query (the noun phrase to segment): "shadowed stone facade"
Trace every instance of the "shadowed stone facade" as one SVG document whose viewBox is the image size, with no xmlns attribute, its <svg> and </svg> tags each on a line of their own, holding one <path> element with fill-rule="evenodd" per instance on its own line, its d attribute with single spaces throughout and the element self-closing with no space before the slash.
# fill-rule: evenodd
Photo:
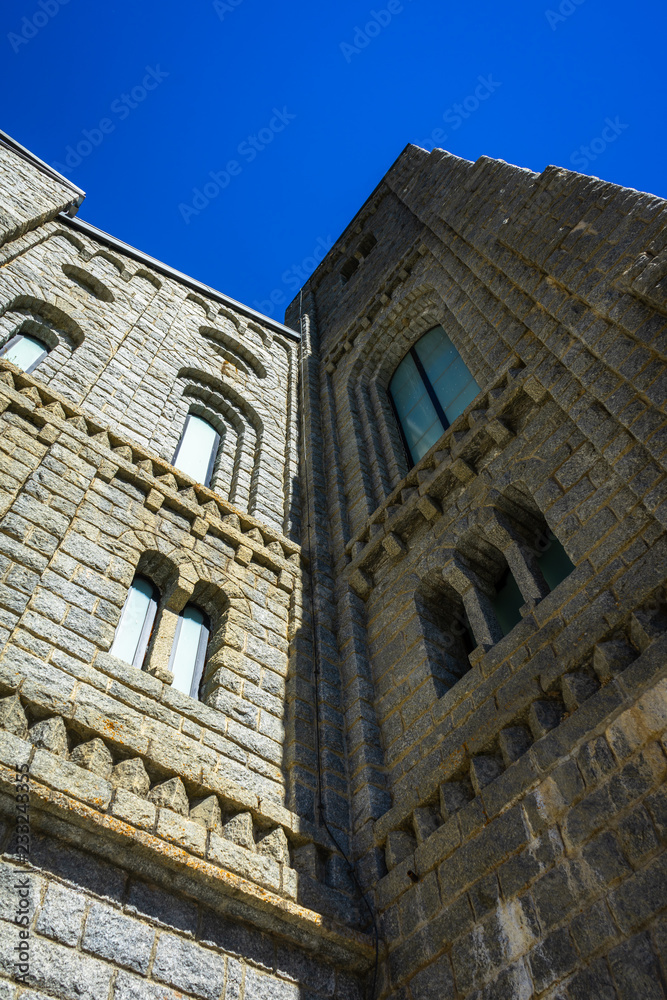
<svg viewBox="0 0 667 1000">
<path fill-rule="evenodd" d="M 308 544 L 318 551 L 319 620 L 336 640 L 348 759 L 352 848 L 361 880 L 373 896 L 386 952 L 377 996 L 406 1000 L 502 1000 L 664 997 L 667 883 L 664 803 L 667 647 L 664 586 L 667 567 L 667 416 L 667 204 L 659 199 L 550 166 L 540 175 L 485 157 L 474 163 L 408 146 L 288 310 L 287 324 L 301 328 L 306 363 L 303 389 L 314 530 Z M 415 467 L 409 467 L 387 391 L 399 362 L 425 332 L 441 324 L 482 391 Z M 534 541 L 551 533 L 561 542 L 575 568 L 551 593 L 536 569 Z M 508 566 L 522 593 L 521 621 L 503 638 L 492 613 L 495 581 Z M 469 655 L 452 642 L 452 626 L 465 613 L 477 646 Z"/>
<path fill-rule="evenodd" d="M 0 348 L 20 332 L 40 338 L 50 351 L 30 375 L 0 357 L 0 790 L 2 912 L 0 997 L 125 1000 L 306 1000 L 368 997 L 396 1000 L 623 1000 L 667 997 L 666 754 L 667 750 L 666 459 L 667 205 L 660 199 L 552 167 L 537 175 L 486 157 L 474 163 L 408 146 L 290 307 L 284 327 L 72 218 L 82 194 L 6 137 L 0 145 Z M 389 380 L 410 348 L 433 327 L 443 326 L 481 390 L 415 467 L 407 457 L 388 392 Z M 179 615 L 192 600 L 209 615 L 210 637 L 199 701 L 174 690 L 169 662 Z M 161 600 L 142 670 L 109 653 L 134 574 L 149 575 Z M 188 412 L 209 420 L 221 438 L 209 489 L 171 465 Z M 27 864 L 16 848 L 16 767 L 29 774 L 31 849 Z M 522 595 L 520 621 L 504 636 L 493 608 L 502 575 L 510 572 Z M 539 568 L 543 541 L 564 546 L 572 572 L 551 589 Z M 25 880 L 30 971 L 22 979 L 14 965 L 20 880 Z M 453 625 L 465 621 L 474 640 L 470 652 Z M 374 923 L 381 943 L 375 976 Z"/>
</svg>

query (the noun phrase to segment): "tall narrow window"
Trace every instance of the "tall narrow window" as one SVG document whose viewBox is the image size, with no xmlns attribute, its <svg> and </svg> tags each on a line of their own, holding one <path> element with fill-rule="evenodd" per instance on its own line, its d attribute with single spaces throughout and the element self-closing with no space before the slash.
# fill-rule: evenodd
<svg viewBox="0 0 667 1000">
<path fill-rule="evenodd" d="M 550 529 L 546 534 L 547 543 L 544 551 L 539 557 L 539 566 L 550 591 L 554 590 L 575 568 L 562 544 Z"/>
<path fill-rule="evenodd" d="M 512 574 L 508 567 L 496 585 L 496 594 L 492 602 L 497 620 L 503 635 L 507 635 L 521 619 L 521 607 L 526 602 Z"/>
<path fill-rule="evenodd" d="M 461 598 L 449 584 L 433 575 L 428 575 L 420 584 L 415 593 L 415 599 L 420 635 L 428 666 L 429 680 L 437 697 L 444 695 L 470 668 L 469 655 L 477 645 L 472 635 L 466 612 Z M 410 670 L 420 661 L 421 655 L 413 646 L 405 657 L 406 666 L 410 663 Z"/>
<path fill-rule="evenodd" d="M 32 372 L 43 360 L 49 352 L 49 347 L 36 337 L 22 334 L 18 334 L 10 339 L 0 352 L 0 356 L 11 362 L 28 373 Z"/>
<path fill-rule="evenodd" d="M 418 462 L 440 437 L 446 428 L 460 415 L 479 392 L 479 387 L 443 329 L 439 325 L 423 336 L 400 363 L 390 383 L 389 391 L 398 419 L 407 453 L 413 463 Z"/>
<path fill-rule="evenodd" d="M 209 620 L 203 611 L 194 605 L 187 605 L 179 616 L 169 667 L 174 676 L 172 687 L 194 698 L 198 698 L 206 657 L 206 653 L 210 632 Z"/>
<path fill-rule="evenodd" d="M 200 417 L 190 413 L 186 420 L 184 430 L 172 463 L 179 469 L 197 481 L 206 486 L 210 485 L 211 480 L 220 440 L 219 434 L 209 422 Z"/>
<path fill-rule="evenodd" d="M 138 668 L 142 667 L 154 624 L 160 593 L 150 580 L 141 576 L 136 576 L 129 590 L 111 648 L 111 654 Z"/>
</svg>

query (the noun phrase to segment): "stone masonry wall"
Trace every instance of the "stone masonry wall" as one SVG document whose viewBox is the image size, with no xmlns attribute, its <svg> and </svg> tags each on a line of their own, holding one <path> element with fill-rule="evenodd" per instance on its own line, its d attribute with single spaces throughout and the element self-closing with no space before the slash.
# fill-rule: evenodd
<svg viewBox="0 0 667 1000">
<path fill-rule="evenodd" d="M 359 911 L 357 892 L 339 851 L 316 822 L 317 769 L 308 613 L 304 613 L 297 466 L 297 342 L 286 331 L 256 320 L 116 249 L 60 215 L 73 196 L 24 158 L 0 148 L 6 169 L 0 181 L 8 217 L 0 252 L 0 345 L 22 330 L 43 339 L 51 351 L 31 375 L 0 358 L 0 812 L 9 822 L 4 835 L 3 919 L 12 919 L 13 878 L 30 871 L 33 958 L 26 997 L 35 989 L 70 1000 L 116 996 L 230 998 L 359 996 L 358 981 L 374 959 Z M 144 669 L 136 669 L 108 653 L 129 587 L 136 572 L 148 574 L 160 590 L 160 603 Z M 200 701 L 174 691 L 168 661 L 179 613 L 190 600 L 204 608 L 212 624 Z M 210 489 L 196 483 L 170 464 L 188 411 L 214 422 L 223 440 Z M 13 842 L 14 768 L 29 771 L 33 850 L 27 867 L 18 863 Z M 11 978 L 18 927 L 3 932 L 2 970 Z M 344 753 L 338 793 L 346 804 Z"/>
<path fill-rule="evenodd" d="M 111 864 L 44 836 L 35 837 L 31 871 L 9 861 L 1 862 L 0 968 L 11 977 L 14 968 L 16 884 L 28 887 L 31 977 L 41 990 L 21 991 L 21 984 L 0 978 L 0 996 L 11 1000 L 18 996 L 126 1000 L 174 1000 L 183 996 L 207 1000 L 320 1000 L 333 997 L 343 1000 L 362 1000 L 355 977 L 266 934 L 249 928 L 188 897 L 164 890 Z"/>
<path fill-rule="evenodd" d="M 40 367 L 40 380 L 79 405 L 108 428 L 171 462 L 189 410 L 206 417 L 217 427 L 223 440 L 212 485 L 223 497 L 281 532 L 292 530 L 294 484 L 292 458 L 296 430 L 292 399 L 296 392 L 296 346 L 293 341 L 219 305 L 101 245 L 63 223 L 54 220 L 5 248 L 0 289 L 2 343 L 27 325 L 40 329 L 54 347 Z"/>
<path fill-rule="evenodd" d="M 374 894 L 387 956 L 379 996 L 407 1000 L 626 997 L 665 997 L 664 912 L 664 732 L 666 504 L 667 206 L 659 199 L 551 167 L 539 175 L 484 157 L 476 164 L 409 146 L 310 279 L 301 296 L 301 322 L 316 330 L 310 365 L 319 368 L 319 394 L 310 419 L 320 426 L 323 448 L 309 460 L 313 504 L 323 505 L 318 534 L 330 565 L 319 581 L 336 627 L 351 797 L 352 845 L 360 876 Z M 482 391 L 415 468 L 409 468 L 386 392 L 399 361 L 423 333 L 442 324 Z M 551 594 L 537 589 L 525 540 L 529 528 L 560 540 L 576 569 Z M 501 564 L 510 566 L 524 596 L 521 623 L 501 639 L 486 602 Z M 455 654 L 450 623 L 465 609 L 478 645 L 470 657 Z M 286 316 L 293 326 L 299 317 L 296 302 Z"/>
<path fill-rule="evenodd" d="M 408 147 L 319 267 L 287 314 L 302 346 L 287 334 L 105 243 L 59 214 L 77 201 L 76 193 L 0 143 L 0 155 L 20 179 L 5 181 L 0 272 L 0 344 L 22 329 L 45 339 L 52 351 L 31 376 L 0 361 L 0 813 L 11 817 L 16 766 L 29 772 L 33 852 L 28 867 L 17 865 L 11 822 L 3 835 L 5 886 L 29 870 L 34 963 L 28 987 L 69 998 L 89 997 L 356 997 L 375 959 L 368 920 L 340 849 L 350 854 L 374 907 L 382 941 L 377 1000 L 623 1000 L 667 997 L 664 774 L 667 767 L 667 484 L 666 464 L 667 205 L 662 200 L 549 166 L 540 176 L 485 157 L 475 163 Z M 422 334 L 441 323 L 481 388 L 479 395 L 414 468 L 409 468 L 386 389 L 397 364 Z M 108 653 L 127 590 L 137 570 L 154 577 L 163 597 L 145 669 L 136 671 Z M 174 692 L 167 664 L 178 613 L 191 598 L 207 610 L 213 627 L 201 702 Z M 210 490 L 195 483 L 169 464 L 188 411 L 215 422 L 223 443 Z M 502 639 L 492 608 L 493 588 L 509 567 L 522 593 L 521 621 Z M 551 593 L 536 568 L 541 543 L 557 538 L 575 568 Z M 467 618 L 477 647 L 468 655 L 452 625 Z M 11 949 L 3 937 L 3 970 L 11 977 Z"/>
<path fill-rule="evenodd" d="M 6 239 L 14 240 L 27 231 L 51 219 L 59 213 L 73 210 L 81 201 L 80 190 L 72 186 L 63 178 L 59 181 L 20 156 L 0 138 L 0 171 L 2 175 L 2 199 L 0 203 L 0 231 L 3 243 Z"/>
</svg>

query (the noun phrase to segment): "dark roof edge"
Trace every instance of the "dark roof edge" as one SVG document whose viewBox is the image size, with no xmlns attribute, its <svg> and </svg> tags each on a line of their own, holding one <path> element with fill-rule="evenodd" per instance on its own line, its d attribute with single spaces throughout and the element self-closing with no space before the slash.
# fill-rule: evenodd
<svg viewBox="0 0 667 1000">
<path fill-rule="evenodd" d="M 78 218 L 71 218 L 65 214 L 60 214 L 59 220 L 71 227 L 137 261 L 147 265 L 157 272 L 231 308 L 238 312 L 299 342 L 300 337 L 298 332 L 277 321 L 185 274 Z"/>
<path fill-rule="evenodd" d="M 73 201 L 70 210 L 74 215 L 86 196 L 85 192 L 71 181 L 14 139 L 0 129 L 0 144 L 11 150 L 45 174 L 72 190 L 78 196 Z"/>
</svg>

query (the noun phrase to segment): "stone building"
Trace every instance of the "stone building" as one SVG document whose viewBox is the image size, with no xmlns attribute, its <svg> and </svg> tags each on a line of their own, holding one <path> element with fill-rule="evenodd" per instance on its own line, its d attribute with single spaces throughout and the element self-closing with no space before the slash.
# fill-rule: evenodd
<svg viewBox="0 0 667 1000">
<path fill-rule="evenodd" d="M 667 997 L 667 799 L 666 472 L 667 204 L 660 199 L 550 166 L 540 175 L 485 157 L 474 163 L 408 145 L 289 308 L 285 327 L 75 219 L 83 193 L 4 135 L 0 187 L 0 749 L 2 825 L 2 1000 L 318 1000 L 640 1000 Z"/>
</svg>

